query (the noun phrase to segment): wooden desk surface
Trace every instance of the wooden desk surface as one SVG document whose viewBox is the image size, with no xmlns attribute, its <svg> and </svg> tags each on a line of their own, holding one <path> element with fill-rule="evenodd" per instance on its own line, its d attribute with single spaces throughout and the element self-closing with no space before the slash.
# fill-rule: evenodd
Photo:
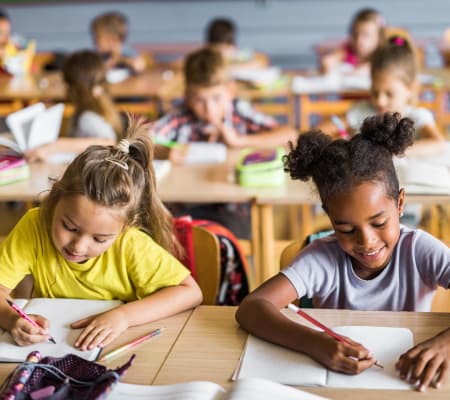
<svg viewBox="0 0 450 400">
<path fill-rule="evenodd" d="M 28 75 L 12 77 L 0 77 L 0 101 L 17 100 L 27 101 L 36 100 L 62 101 L 66 100 L 66 88 L 60 72 L 52 72 L 39 75 Z M 146 98 L 156 96 L 161 87 L 166 81 L 163 77 L 163 70 L 156 68 L 137 75 L 131 76 L 122 82 L 109 85 L 110 93 L 115 97 L 142 97 Z"/>
<path fill-rule="evenodd" d="M 191 314 L 193 310 L 189 310 L 163 320 L 143 325 L 129 329 L 112 344 L 106 347 L 104 354 L 143 335 L 148 332 L 160 327 L 165 327 L 163 333 L 136 348 L 136 351 L 130 350 L 102 364 L 110 368 L 115 368 L 125 363 L 133 353 L 136 353 L 136 357 L 132 365 L 121 381 L 128 383 L 151 384 L 160 368 L 166 359 L 172 348 L 179 336 Z M 0 384 L 4 380 L 9 372 L 13 370 L 16 364 L 12 363 L 0 363 Z"/>
<path fill-rule="evenodd" d="M 207 380 L 215 382 L 225 387 L 231 385 L 229 380 L 237 365 L 245 343 L 246 333 L 240 329 L 234 319 L 235 307 L 200 306 L 192 314 L 164 364 L 152 384 L 171 384 L 179 382 L 194 380 Z M 450 326 L 450 314 L 446 313 L 381 312 L 368 312 L 341 310 L 316 310 L 309 310 L 312 315 L 327 325 L 333 326 L 344 325 L 379 325 L 398 327 L 408 327 L 413 331 L 415 343 L 419 342 Z M 430 388 L 427 392 L 423 393 L 412 391 L 346 389 L 301 387 L 301 389 L 322 395 L 331 399 L 344 400 L 351 398 L 367 400 L 392 399 L 450 399 L 450 378 L 440 390 Z M 302 320 L 299 316 L 291 314 L 292 318 Z"/>
</svg>

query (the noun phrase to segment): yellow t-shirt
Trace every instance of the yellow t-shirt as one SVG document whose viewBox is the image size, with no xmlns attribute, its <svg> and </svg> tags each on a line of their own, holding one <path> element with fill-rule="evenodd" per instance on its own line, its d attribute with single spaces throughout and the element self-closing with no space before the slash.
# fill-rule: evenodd
<svg viewBox="0 0 450 400">
<path fill-rule="evenodd" d="M 106 252 L 83 263 L 75 263 L 65 260 L 55 247 L 46 229 L 46 224 L 42 223 L 38 207 L 27 212 L 0 246 L 0 285 L 13 289 L 25 275 L 32 274 L 35 280 L 34 296 L 50 298 L 111 299 L 118 299 L 126 302 L 143 298 L 162 288 L 177 285 L 183 281 L 190 273 L 178 260 L 157 244 L 145 233 L 135 228 L 130 228 L 120 235 Z"/>
</svg>

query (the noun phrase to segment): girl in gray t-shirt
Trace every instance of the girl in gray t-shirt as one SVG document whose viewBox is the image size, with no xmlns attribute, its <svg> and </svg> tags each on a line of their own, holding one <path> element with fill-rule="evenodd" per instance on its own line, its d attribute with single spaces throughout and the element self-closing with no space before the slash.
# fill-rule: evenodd
<svg viewBox="0 0 450 400">
<path fill-rule="evenodd" d="M 433 294 L 438 285 L 448 289 L 450 284 L 450 252 L 447 246 L 423 231 L 409 229 L 400 225 L 399 220 L 404 208 L 404 190 L 400 188 L 392 160 L 392 155 L 400 155 L 413 142 L 414 124 L 409 118 L 401 118 L 399 114 L 386 114 L 365 119 L 360 132 L 350 140 L 333 140 L 322 132 L 314 131 L 299 136 L 297 144 L 285 158 L 285 167 L 293 179 L 307 180 L 311 177 L 316 184 L 324 209 L 329 217 L 335 233 L 327 238 L 317 240 L 301 252 L 289 267 L 265 283 L 243 301 L 236 315 L 238 321 L 244 329 L 261 338 L 307 354 L 330 369 L 350 374 L 360 373 L 374 364 L 375 360 L 368 350 L 358 343 L 341 343 L 328 336 L 296 323 L 283 316 L 279 311 L 289 303 L 305 295 L 313 298 L 314 306 L 360 310 L 429 311 Z M 438 388 L 445 378 L 450 359 L 450 328 L 416 346 L 401 356 L 396 366 L 402 379 L 409 375 L 412 382 L 418 382 L 417 388 L 422 391 L 432 382 Z"/>
</svg>

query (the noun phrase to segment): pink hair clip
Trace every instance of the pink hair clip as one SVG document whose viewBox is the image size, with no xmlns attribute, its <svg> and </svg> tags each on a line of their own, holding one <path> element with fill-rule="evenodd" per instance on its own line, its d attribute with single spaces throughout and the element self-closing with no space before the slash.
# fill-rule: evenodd
<svg viewBox="0 0 450 400">
<path fill-rule="evenodd" d="M 405 44 L 405 40 L 404 39 L 400 37 L 397 37 L 393 39 L 393 42 L 395 45 L 402 46 Z"/>
</svg>

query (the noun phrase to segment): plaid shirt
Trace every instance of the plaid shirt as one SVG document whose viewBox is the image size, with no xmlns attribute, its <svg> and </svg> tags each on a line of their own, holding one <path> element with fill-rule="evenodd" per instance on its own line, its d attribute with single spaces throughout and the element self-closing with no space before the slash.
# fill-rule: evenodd
<svg viewBox="0 0 450 400">
<path fill-rule="evenodd" d="M 182 143 L 204 141 L 208 141 L 209 135 L 203 130 L 210 125 L 200 120 L 183 104 L 182 106 L 173 110 L 153 123 L 152 127 L 154 135 L 164 140 L 178 142 Z M 256 133 L 265 130 L 270 130 L 277 126 L 276 120 L 272 117 L 259 112 L 254 109 L 248 101 L 234 99 L 232 105 L 232 111 L 230 116 L 226 118 L 226 122 L 232 125 L 237 132 L 242 135 Z"/>
</svg>

